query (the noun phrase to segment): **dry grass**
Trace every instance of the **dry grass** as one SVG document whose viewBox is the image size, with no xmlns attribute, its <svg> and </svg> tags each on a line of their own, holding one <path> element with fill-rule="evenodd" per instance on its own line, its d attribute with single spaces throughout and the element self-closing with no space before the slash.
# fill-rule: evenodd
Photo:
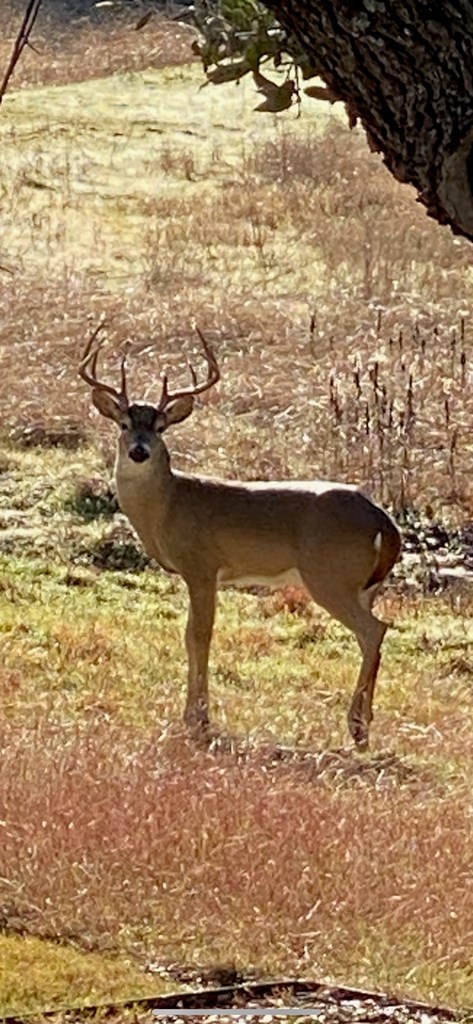
<svg viewBox="0 0 473 1024">
<path fill-rule="evenodd" d="M 111 434 L 89 416 L 89 399 L 76 378 L 77 359 L 90 325 L 105 313 L 109 321 L 105 372 L 114 375 L 118 349 L 132 337 L 132 388 L 137 397 L 151 397 L 163 362 L 179 378 L 196 349 L 190 323 L 195 317 L 217 347 L 224 375 L 219 391 L 170 442 L 177 466 L 243 477 L 323 476 L 363 481 L 398 511 L 417 507 L 458 524 L 472 518 L 472 331 L 469 320 L 470 248 L 432 223 L 354 134 L 314 103 L 298 124 L 289 114 L 281 126 L 251 113 L 252 95 L 233 89 L 198 93 L 199 70 L 187 66 L 65 88 L 23 89 L 2 107 L 2 258 L 0 325 L 2 432 L 0 463 L 1 792 L 0 899 L 7 980 L 0 995 L 2 1010 L 90 996 L 92 974 L 100 997 L 162 987 L 164 980 L 141 973 L 145 965 L 232 963 L 261 972 L 301 972 L 471 1005 L 471 735 L 471 593 L 464 591 L 450 601 L 411 599 L 389 589 L 381 611 L 397 623 L 387 639 L 373 726 L 373 754 L 361 760 L 345 749 L 345 714 L 359 659 L 354 643 L 293 590 L 272 597 L 222 596 L 212 654 L 212 702 L 224 736 L 213 752 L 193 748 L 176 725 L 182 704 L 185 597 L 181 585 L 148 569 L 126 525 L 115 514 L 107 483 L 113 451 Z M 149 39 L 120 22 L 110 38 L 87 23 L 46 58 L 28 54 L 17 84 L 54 83 L 147 64 Z M 182 35 L 155 23 L 163 64 L 179 63 Z M 42 964 L 34 976 L 18 969 L 19 948 Z M 51 938 L 70 945 L 68 963 L 52 954 Z"/>
<path fill-rule="evenodd" d="M 76 379 L 76 367 L 89 327 L 104 313 L 112 320 L 108 335 L 115 352 L 131 333 L 137 357 L 145 345 L 146 351 L 131 364 L 132 392 L 139 399 L 153 395 L 160 367 L 171 364 L 175 381 L 186 375 L 185 359 L 199 360 L 190 326 L 194 311 L 199 307 L 199 322 L 217 348 L 224 376 L 220 393 L 169 441 L 178 467 L 249 478 L 319 477 L 363 483 L 382 501 L 400 512 L 413 506 L 456 523 L 472 516 L 473 498 L 471 479 L 471 331 L 459 303 L 454 313 L 432 306 L 414 316 L 400 309 L 380 310 L 376 303 L 365 304 L 363 326 L 356 324 L 360 306 L 353 300 L 339 303 L 336 318 L 328 305 L 318 305 L 315 333 L 309 334 L 308 314 L 289 322 L 283 305 L 276 299 L 262 299 L 258 306 L 246 308 L 236 297 L 214 298 L 211 305 L 190 303 L 189 289 L 172 303 L 149 292 L 128 294 L 126 301 L 73 286 L 68 289 L 64 312 L 57 315 L 57 291 L 35 280 L 34 285 L 6 281 L 3 290 L 2 406 L 4 431 L 35 428 L 65 439 L 67 432 L 78 437 L 101 433 L 108 453 L 113 435 L 89 416 L 89 398 Z M 114 379 L 117 357 L 111 353 L 102 371 Z M 27 379 L 17 372 L 22 362 L 30 367 Z"/>
<path fill-rule="evenodd" d="M 15 273 L 3 277 L 1 311 L 3 423 L 10 428 L 32 423 L 57 430 L 63 421 L 85 424 L 89 401 L 79 386 L 74 371 L 90 323 L 107 314 L 111 348 L 132 336 L 135 353 L 147 351 L 132 367 L 134 394 L 148 395 L 164 360 L 179 374 L 195 344 L 190 326 L 196 315 L 218 350 L 224 375 L 219 398 L 176 437 L 180 463 L 234 476 L 321 476 L 363 482 L 384 502 L 400 510 L 414 505 L 455 520 L 471 517 L 471 330 L 465 296 L 469 274 L 470 248 L 427 219 L 409 190 L 395 183 L 357 133 L 349 133 L 335 117 L 316 134 L 311 106 L 304 122 L 276 129 L 250 112 L 251 97 L 224 90 L 220 115 L 209 89 L 198 95 L 199 71 L 185 67 L 171 84 L 168 71 L 123 82 L 86 83 L 73 91 L 45 92 L 50 119 L 37 109 L 42 92 L 10 97 L 6 110 L 4 261 Z M 129 93 L 130 107 L 118 100 L 117 85 Z M 17 373 L 19 360 L 29 363 L 27 380 Z M 44 265 L 54 268 L 53 279 L 45 278 Z M 251 141 L 260 124 L 260 146 Z"/>
</svg>

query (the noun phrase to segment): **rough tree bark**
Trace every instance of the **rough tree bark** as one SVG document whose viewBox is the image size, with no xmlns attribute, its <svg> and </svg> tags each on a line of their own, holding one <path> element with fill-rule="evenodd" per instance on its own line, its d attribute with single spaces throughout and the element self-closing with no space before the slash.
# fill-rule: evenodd
<svg viewBox="0 0 473 1024">
<path fill-rule="evenodd" d="M 435 3 L 424 0 L 263 0 L 287 30 L 295 35 L 327 85 L 346 103 L 351 119 L 359 118 L 366 130 L 370 145 L 383 154 L 386 164 L 398 180 L 414 184 L 431 217 L 451 226 L 454 232 L 473 238 L 473 3 L 468 0 L 441 0 Z"/>
</svg>

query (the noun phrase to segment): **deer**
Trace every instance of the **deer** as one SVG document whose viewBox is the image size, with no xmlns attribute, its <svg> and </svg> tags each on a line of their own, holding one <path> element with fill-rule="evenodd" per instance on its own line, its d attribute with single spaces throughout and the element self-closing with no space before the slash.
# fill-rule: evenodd
<svg viewBox="0 0 473 1024">
<path fill-rule="evenodd" d="M 348 712 L 348 729 L 356 748 L 364 751 L 368 748 L 373 699 L 384 635 L 389 624 L 376 617 L 371 609 L 375 598 L 401 553 L 401 535 L 391 516 L 354 485 L 320 480 L 250 481 L 215 479 L 173 470 L 164 433 L 192 415 L 196 398 L 216 386 L 221 376 L 215 352 L 197 326 L 208 373 L 200 383 L 191 364 L 192 385 L 170 392 L 167 373 L 162 373 L 159 403 L 130 402 L 127 390 L 126 353 L 122 356 L 120 388 L 97 379 L 97 363 L 103 339 L 97 338 L 104 322 L 90 336 L 79 364 L 79 375 L 91 389 L 91 401 L 100 414 L 120 428 L 115 463 L 115 483 L 119 505 L 140 539 L 148 556 L 167 572 L 178 574 L 186 584 L 190 601 L 185 635 L 188 669 L 184 722 L 193 730 L 209 729 L 208 661 L 219 586 L 251 586 L 278 587 L 292 583 L 306 588 L 315 603 L 354 634 L 361 650 L 361 666 Z"/>
</svg>

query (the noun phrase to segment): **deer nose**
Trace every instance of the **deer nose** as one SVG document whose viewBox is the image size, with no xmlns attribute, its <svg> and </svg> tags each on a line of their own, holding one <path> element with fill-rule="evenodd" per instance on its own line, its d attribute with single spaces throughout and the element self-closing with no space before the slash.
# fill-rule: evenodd
<svg viewBox="0 0 473 1024">
<path fill-rule="evenodd" d="M 150 454 L 146 447 L 141 444 L 136 444 L 129 452 L 129 456 L 132 460 L 136 462 L 141 463 L 147 460 L 150 456 Z"/>
</svg>

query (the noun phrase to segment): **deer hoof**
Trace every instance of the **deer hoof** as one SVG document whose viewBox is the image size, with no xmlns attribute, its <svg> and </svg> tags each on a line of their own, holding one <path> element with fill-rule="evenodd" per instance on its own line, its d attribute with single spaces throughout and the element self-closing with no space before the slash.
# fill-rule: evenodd
<svg viewBox="0 0 473 1024">
<path fill-rule="evenodd" d="M 209 726 L 209 718 L 207 712 L 199 708 L 193 708 L 186 711 L 184 715 L 184 722 L 187 727 L 194 731 L 208 730 Z"/>
<path fill-rule="evenodd" d="M 366 751 L 369 746 L 369 740 L 368 729 L 362 722 L 354 723 L 350 723 L 350 731 L 356 747 L 360 751 Z"/>
</svg>

